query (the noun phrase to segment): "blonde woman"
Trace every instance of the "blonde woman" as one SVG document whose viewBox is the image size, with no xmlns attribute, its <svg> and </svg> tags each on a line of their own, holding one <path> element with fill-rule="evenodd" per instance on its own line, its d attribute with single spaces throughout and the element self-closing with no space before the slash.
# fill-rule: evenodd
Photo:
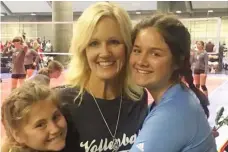
<svg viewBox="0 0 228 152">
<path fill-rule="evenodd" d="M 54 91 L 49 89 L 49 87 L 41 85 L 31 82 L 25 82 L 22 86 L 12 91 L 8 98 L 3 102 L 1 111 L 2 119 L 2 124 L 4 125 L 6 132 L 6 138 L 1 148 L 1 152 L 36 152 L 55 151 L 59 151 L 64 148 L 65 144 L 65 140 L 67 131 L 67 125 L 66 121 L 59 108 L 59 101 Z"/>
<path fill-rule="evenodd" d="M 147 113 L 147 93 L 141 88 L 136 87 L 129 78 L 129 74 L 127 64 L 132 47 L 131 36 L 131 22 L 127 12 L 115 4 L 107 2 L 98 2 L 87 8 L 79 18 L 74 27 L 74 31 L 70 51 L 73 55 L 69 66 L 67 79 L 70 86 L 60 87 L 60 99 L 68 103 L 66 105 L 71 113 L 73 124 L 68 132 L 67 145 L 65 151 L 72 149 L 75 151 L 93 151 L 108 152 L 129 150 L 134 142 L 143 121 Z M 78 135 L 80 139 L 73 140 Z"/>
</svg>

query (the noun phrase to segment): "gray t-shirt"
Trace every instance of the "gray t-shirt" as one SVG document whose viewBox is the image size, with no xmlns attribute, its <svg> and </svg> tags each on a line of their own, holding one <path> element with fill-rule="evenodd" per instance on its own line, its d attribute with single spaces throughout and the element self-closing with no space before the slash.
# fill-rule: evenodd
<svg viewBox="0 0 228 152">
<path fill-rule="evenodd" d="M 12 74 L 26 74 L 24 64 L 25 53 L 26 54 L 24 50 L 16 49 L 12 48 L 14 49 L 11 49 L 11 50 L 7 52 L 8 51 L 4 51 L 3 54 L 4 55 L 12 56 Z"/>
<path fill-rule="evenodd" d="M 38 64 L 39 60 L 39 55 L 36 51 L 32 49 L 28 49 L 28 50 L 25 55 L 24 64 L 25 65 L 33 64 L 33 60 L 35 57 L 35 63 Z"/>
<path fill-rule="evenodd" d="M 208 71 L 208 55 L 206 51 L 200 52 L 196 51 L 198 52 L 194 52 L 193 55 L 191 55 L 190 61 L 193 66 L 194 64 L 194 69 L 201 70 L 205 70 L 205 73 L 209 72 Z"/>
</svg>

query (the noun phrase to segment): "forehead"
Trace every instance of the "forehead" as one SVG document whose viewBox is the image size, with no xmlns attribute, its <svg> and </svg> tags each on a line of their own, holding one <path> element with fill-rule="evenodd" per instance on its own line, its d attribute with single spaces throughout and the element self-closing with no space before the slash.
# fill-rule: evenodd
<svg viewBox="0 0 228 152">
<path fill-rule="evenodd" d="M 168 49 L 169 48 L 165 41 L 165 40 L 158 30 L 157 29 L 153 27 L 149 27 L 149 28 L 142 29 L 138 34 L 136 37 L 135 45 L 145 44 L 144 45 L 146 46 L 160 48 Z"/>
<path fill-rule="evenodd" d="M 97 24 L 95 28 L 93 33 L 92 38 L 100 37 L 115 36 L 121 37 L 120 28 L 119 24 L 118 24 L 116 19 L 112 17 L 102 17 L 98 23 Z"/>
<path fill-rule="evenodd" d="M 16 42 L 12 42 L 15 44 L 20 44 L 22 42 L 18 41 Z"/>
<path fill-rule="evenodd" d="M 48 119 L 53 116 L 54 111 L 56 111 L 58 109 L 56 104 L 52 101 L 48 100 L 41 100 L 43 101 L 39 101 L 31 106 L 31 108 L 27 118 L 27 124 L 32 124 L 38 120 L 43 119 Z"/>
</svg>

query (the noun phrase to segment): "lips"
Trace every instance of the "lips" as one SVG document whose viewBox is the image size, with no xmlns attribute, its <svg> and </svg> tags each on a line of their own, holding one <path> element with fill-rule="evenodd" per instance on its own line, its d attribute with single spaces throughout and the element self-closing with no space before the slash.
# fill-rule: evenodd
<svg viewBox="0 0 228 152">
<path fill-rule="evenodd" d="M 63 136 L 63 135 L 62 131 L 61 133 L 53 138 L 47 140 L 47 142 L 52 142 L 56 140 L 57 140 Z"/>
<path fill-rule="evenodd" d="M 98 62 L 99 65 L 105 67 L 111 66 L 115 64 L 115 62 L 113 61 L 101 61 L 103 62 Z"/>
<path fill-rule="evenodd" d="M 141 74 L 148 74 L 152 73 L 152 71 L 140 69 L 136 69 L 137 72 Z"/>
</svg>

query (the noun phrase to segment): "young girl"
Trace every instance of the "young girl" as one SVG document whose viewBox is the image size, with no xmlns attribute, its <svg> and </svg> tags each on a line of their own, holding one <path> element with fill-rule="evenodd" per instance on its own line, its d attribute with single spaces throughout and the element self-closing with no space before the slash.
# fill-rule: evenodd
<svg viewBox="0 0 228 152">
<path fill-rule="evenodd" d="M 24 62 L 24 64 L 26 72 L 26 76 L 27 78 L 31 77 L 33 73 L 37 66 L 40 59 L 39 55 L 32 47 L 30 42 L 27 42 L 28 50 L 25 55 Z M 35 61 L 34 59 L 35 57 Z"/>
<path fill-rule="evenodd" d="M 24 61 L 25 55 L 28 49 L 27 45 L 24 43 L 22 37 L 15 37 L 12 42 L 13 42 L 15 48 L 12 49 L 8 51 L 7 52 L 8 48 L 5 49 L 3 53 L 3 55 L 13 56 L 12 57 L 12 65 L 11 86 L 11 90 L 15 89 L 17 86 L 19 80 L 20 86 L 23 83 L 26 77 L 26 74 L 24 65 Z"/>
<path fill-rule="evenodd" d="M 50 78 L 58 78 L 61 74 L 63 70 L 63 65 L 59 62 L 55 60 L 49 62 L 47 67 L 45 68 L 43 68 L 38 71 L 38 74 L 42 74 L 46 75 Z"/>
<path fill-rule="evenodd" d="M 47 87 L 33 82 L 25 82 L 22 86 L 12 91 L 8 98 L 3 103 L 1 112 L 2 116 L 2 124 L 4 125 L 6 132 L 6 139 L 2 147 L 2 152 L 30 152 L 53 151 L 58 151 L 62 150 L 65 146 L 65 141 L 67 130 L 67 125 L 66 121 L 64 117 L 60 111 L 59 106 L 58 99 L 54 92 Z"/>
<path fill-rule="evenodd" d="M 30 79 L 28 80 L 31 80 L 39 82 L 43 84 L 49 85 L 50 83 L 50 79 L 53 78 L 58 78 L 61 74 L 63 70 L 63 66 L 60 62 L 53 60 L 54 61 L 50 61 L 47 67 L 40 69 L 36 75 Z"/>
<path fill-rule="evenodd" d="M 208 90 L 206 86 L 206 81 L 208 70 L 208 55 L 205 49 L 204 48 L 204 42 L 202 41 L 198 41 L 197 44 L 197 49 L 196 53 L 194 53 L 191 57 L 191 64 L 194 64 L 194 79 L 196 87 L 199 88 L 201 87 L 202 90 L 207 97 L 208 95 Z"/>
<path fill-rule="evenodd" d="M 187 29 L 176 17 L 162 14 L 158 14 L 144 19 L 136 25 L 133 31 L 133 49 L 130 58 L 130 63 L 132 71 L 132 75 L 135 81 L 139 86 L 147 88 L 155 100 L 152 105 L 149 113 L 145 120 L 141 130 L 130 152 L 140 152 L 142 151 L 149 152 L 216 152 L 216 147 L 213 135 L 204 112 L 200 104 L 200 100 L 204 100 L 205 95 L 198 90 L 193 83 L 193 79 L 192 75 L 191 66 L 189 61 L 190 57 L 190 34 Z M 189 87 L 180 81 L 183 75 Z"/>
</svg>

